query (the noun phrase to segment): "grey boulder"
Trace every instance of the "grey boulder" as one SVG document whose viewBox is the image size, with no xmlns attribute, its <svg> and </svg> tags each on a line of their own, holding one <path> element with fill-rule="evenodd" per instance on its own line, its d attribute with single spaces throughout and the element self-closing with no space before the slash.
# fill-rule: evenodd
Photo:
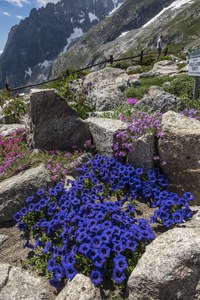
<svg viewBox="0 0 200 300">
<path fill-rule="evenodd" d="M 134 106 L 134 108 L 147 111 L 148 113 L 159 112 L 164 113 L 170 110 L 174 110 L 176 111 L 181 109 L 182 108 L 181 99 L 176 97 L 170 93 L 164 92 L 161 88 L 157 87 L 156 89 L 153 85 L 147 92 L 141 100 L 137 102 Z"/>
<path fill-rule="evenodd" d="M 88 118 L 87 120 L 93 139 L 94 142 L 98 152 L 99 153 L 103 155 L 113 156 L 113 148 L 116 134 L 120 132 L 120 131 L 124 131 L 127 127 L 127 125 L 121 121 L 107 118 Z"/>
<path fill-rule="evenodd" d="M 0 300 L 36 300 L 41 300 L 46 299 L 46 293 L 42 286 L 41 279 L 32 276 L 27 272 L 22 271 L 20 268 L 12 266 L 8 264 L 0 264 Z"/>
<path fill-rule="evenodd" d="M 56 298 L 55 300 L 101 300 L 101 297 L 98 289 L 94 286 L 89 278 L 81 274 L 77 274 L 72 281 L 68 281 L 66 286 L 59 294 Z"/>
<path fill-rule="evenodd" d="M 170 183 L 171 189 L 181 195 L 184 191 L 189 191 L 195 195 L 195 200 L 196 204 L 200 204 L 200 121 L 193 119 L 171 111 L 169 111 L 163 115 L 162 120 L 162 130 L 164 134 L 163 138 L 159 139 L 158 149 L 161 161 L 165 163 L 162 166 L 163 171 L 168 179 Z"/>
<path fill-rule="evenodd" d="M 25 201 L 27 197 L 31 196 L 36 190 L 42 187 L 47 188 L 50 184 L 50 177 L 47 170 L 44 166 L 45 165 L 41 165 L 35 168 L 32 168 L 24 172 L 17 175 L 11 177 L 0 182 L 0 222 L 13 220 L 13 214 L 17 212 L 21 208 L 25 205 Z"/>
<path fill-rule="evenodd" d="M 129 77 L 123 70 L 116 68 L 107 67 L 102 70 L 96 71 L 89 74 L 85 78 L 85 83 L 90 82 L 92 83 L 92 90 L 90 94 L 89 100 L 94 107 L 98 111 L 104 111 L 111 110 L 121 105 L 127 101 L 123 94 L 124 89 L 128 86 L 128 81 Z"/>
<path fill-rule="evenodd" d="M 147 246 L 146 251 L 141 258 L 129 278 L 128 283 L 129 300 L 195 300 L 200 299 L 200 275 L 199 271 L 200 267 L 200 237 L 199 232 L 200 226 L 200 222 L 196 221 L 191 227 L 187 227 L 187 223 L 184 228 L 175 228 L 157 237 L 151 244 Z"/>
</svg>

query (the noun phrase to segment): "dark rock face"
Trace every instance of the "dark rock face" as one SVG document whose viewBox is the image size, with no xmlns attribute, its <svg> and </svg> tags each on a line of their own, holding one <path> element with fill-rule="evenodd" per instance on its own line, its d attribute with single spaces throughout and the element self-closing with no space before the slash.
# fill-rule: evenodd
<svg viewBox="0 0 200 300">
<path fill-rule="evenodd" d="M 79 149 L 83 148 L 83 144 L 88 140 L 92 138 L 90 133 L 88 124 L 81 119 L 79 117 L 76 111 L 68 105 L 67 101 L 62 97 L 54 90 L 50 89 L 51 90 L 36 90 L 31 93 L 30 100 L 30 112 L 31 122 L 30 143 L 34 148 L 52 150 L 73 150 L 73 146 L 77 146 Z"/>
<path fill-rule="evenodd" d="M 39 9 L 32 9 L 28 18 L 20 22 L 19 26 L 14 26 L 11 30 L 3 53 L 0 58 L 0 88 L 3 88 L 6 82 L 11 86 L 18 86 L 30 82 L 40 81 L 47 78 L 51 67 L 52 61 L 59 53 L 63 51 L 66 45 L 70 46 L 76 38 L 89 30 L 94 25 L 107 16 L 116 6 L 125 0 L 95 0 L 78 0 L 74 1 L 68 0 L 62 0 L 56 4 L 48 3 L 47 6 Z"/>
</svg>

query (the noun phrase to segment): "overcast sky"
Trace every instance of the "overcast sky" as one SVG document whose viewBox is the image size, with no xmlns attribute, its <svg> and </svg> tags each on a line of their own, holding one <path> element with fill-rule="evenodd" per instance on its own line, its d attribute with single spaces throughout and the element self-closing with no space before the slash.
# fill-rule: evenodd
<svg viewBox="0 0 200 300">
<path fill-rule="evenodd" d="M 37 8 L 44 6 L 49 2 L 56 3 L 61 0 L 0 0 L 0 53 L 1 53 L 4 47 L 7 40 L 8 34 L 12 26 L 19 24 L 20 20 L 22 20 L 26 17 L 28 17 L 30 12 L 32 8 L 36 7 Z"/>
</svg>

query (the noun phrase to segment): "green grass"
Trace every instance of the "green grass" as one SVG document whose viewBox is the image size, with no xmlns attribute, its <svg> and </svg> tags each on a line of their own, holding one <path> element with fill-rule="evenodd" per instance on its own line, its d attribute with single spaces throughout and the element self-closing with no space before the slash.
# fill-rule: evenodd
<svg viewBox="0 0 200 300">
<path fill-rule="evenodd" d="M 102 118 L 108 118 L 115 119 L 119 119 L 120 114 L 127 115 L 125 116 L 130 117 L 132 114 L 132 106 L 130 104 L 127 104 L 120 106 L 116 108 L 115 109 L 113 112 L 106 112 L 101 115 Z"/>
<path fill-rule="evenodd" d="M 165 91 L 175 95 L 176 96 L 181 98 L 185 98 L 192 99 L 193 95 L 194 83 L 194 77 L 184 74 L 179 76 L 178 75 L 175 79 L 174 77 L 173 79 L 168 87 L 165 87 Z"/>
<path fill-rule="evenodd" d="M 134 88 L 136 87 L 131 87 L 125 90 L 125 95 L 127 98 L 131 98 L 133 97 L 138 99 L 142 99 L 144 95 L 148 90 L 151 86 L 158 86 L 162 87 L 165 82 L 169 82 L 173 80 L 173 78 L 168 76 L 159 76 L 161 77 L 145 78 L 140 79 L 141 85 L 141 86 Z"/>
<path fill-rule="evenodd" d="M 10 92 L 6 90 L 0 90 L 0 107 L 2 107 L 8 99 L 11 99 L 11 92 Z"/>
</svg>

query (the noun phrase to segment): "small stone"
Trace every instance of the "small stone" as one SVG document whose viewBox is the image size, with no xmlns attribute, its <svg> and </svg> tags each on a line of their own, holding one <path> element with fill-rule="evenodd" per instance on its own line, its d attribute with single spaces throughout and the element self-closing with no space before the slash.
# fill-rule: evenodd
<svg viewBox="0 0 200 300">
<path fill-rule="evenodd" d="M 101 300 L 101 298 L 99 290 L 94 286 L 89 278 L 81 274 L 77 274 L 72 281 L 68 281 L 66 286 L 60 293 L 56 298 L 55 300 Z"/>
<path fill-rule="evenodd" d="M 10 237 L 5 235 L 0 234 L 0 248 L 2 246 L 5 241 Z"/>
</svg>

